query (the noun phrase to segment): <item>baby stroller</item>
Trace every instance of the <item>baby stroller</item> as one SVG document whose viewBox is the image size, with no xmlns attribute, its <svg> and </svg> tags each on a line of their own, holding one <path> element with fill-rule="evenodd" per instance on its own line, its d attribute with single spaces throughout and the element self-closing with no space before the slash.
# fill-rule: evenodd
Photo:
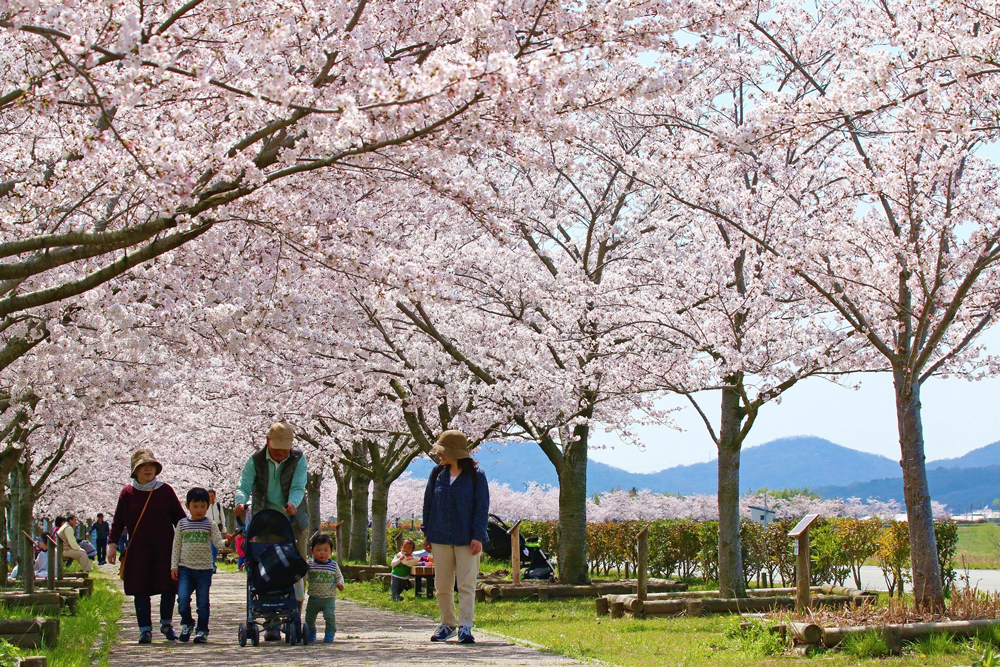
<svg viewBox="0 0 1000 667">
<path fill-rule="evenodd" d="M 554 576 L 555 571 L 548 559 L 548 557 L 541 548 L 541 540 L 536 537 L 530 537 L 525 542 L 528 559 L 523 578 L 545 580 Z"/>
<path fill-rule="evenodd" d="M 253 514 L 250 523 L 246 528 L 244 548 L 246 557 L 247 593 L 246 620 L 240 624 L 238 637 L 240 646 L 245 646 L 248 639 L 255 646 L 259 644 L 261 627 L 279 627 L 284 633 L 287 644 L 308 643 L 307 635 L 304 631 L 295 594 L 294 585 L 308 573 L 308 564 L 297 551 L 291 523 L 285 515 L 274 509 L 265 509 Z"/>
</svg>

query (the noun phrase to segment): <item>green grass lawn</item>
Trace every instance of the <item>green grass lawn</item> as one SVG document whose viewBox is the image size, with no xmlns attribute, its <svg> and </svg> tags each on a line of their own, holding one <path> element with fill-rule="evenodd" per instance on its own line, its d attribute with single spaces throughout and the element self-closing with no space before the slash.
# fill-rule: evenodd
<svg viewBox="0 0 1000 667">
<path fill-rule="evenodd" d="M 95 585 L 93 594 L 79 599 L 76 615 L 69 615 L 67 610 L 60 618 L 60 632 L 57 646 L 37 649 L 16 649 L 7 644 L 0 646 L 0 665 L 16 656 L 43 655 L 48 658 L 48 664 L 60 667 L 84 667 L 107 665 L 109 653 L 118 636 L 118 621 L 121 617 L 123 596 L 112 582 L 103 575 L 94 573 Z M 32 617 L 23 610 L 0 608 L 0 617 Z"/>
<path fill-rule="evenodd" d="M 582 659 L 594 659 L 614 665 L 642 667 L 653 665 L 710 665 L 741 667 L 748 665 L 819 665 L 835 667 L 881 665 L 889 667 L 968 665 L 982 656 L 985 645 L 978 641 L 962 642 L 941 641 L 908 647 L 902 656 L 887 658 L 863 658 L 840 651 L 830 651 L 808 658 L 782 655 L 782 647 L 766 632 L 739 632 L 740 617 L 712 616 L 700 618 L 624 619 L 596 618 L 594 599 L 545 601 L 503 601 L 478 604 L 476 611 L 476 625 L 481 629 L 499 633 L 516 640 L 539 645 L 552 652 Z M 380 583 L 349 583 L 342 597 L 402 612 L 437 617 L 437 605 L 434 600 L 414 599 L 411 591 L 398 603 L 390 602 Z M 429 620 L 428 635 L 433 630 L 434 622 Z"/>
<path fill-rule="evenodd" d="M 956 568 L 960 571 L 965 568 L 972 569 L 1000 569 L 1000 542 L 1000 524 L 988 523 L 979 524 L 965 524 L 957 526 L 959 539 L 956 557 Z"/>
</svg>

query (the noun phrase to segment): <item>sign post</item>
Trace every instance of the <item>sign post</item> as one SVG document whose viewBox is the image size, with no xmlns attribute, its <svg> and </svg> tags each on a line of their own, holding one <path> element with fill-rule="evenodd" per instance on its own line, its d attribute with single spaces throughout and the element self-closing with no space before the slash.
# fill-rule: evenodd
<svg viewBox="0 0 1000 667">
<path fill-rule="evenodd" d="M 809 528 L 819 518 L 819 514 L 808 514 L 788 533 L 789 537 L 796 538 L 796 552 L 797 556 L 796 565 L 796 612 L 803 612 L 810 608 L 810 596 L 811 570 Z"/>
<path fill-rule="evenodd" d="M 511 541 L 512 582 L 515 584 L 520 584 L 521 572 L 520 559 L 521 555 L 519 527 L 522 521 L 518 520 L 508 531 Z"/>
</svg>

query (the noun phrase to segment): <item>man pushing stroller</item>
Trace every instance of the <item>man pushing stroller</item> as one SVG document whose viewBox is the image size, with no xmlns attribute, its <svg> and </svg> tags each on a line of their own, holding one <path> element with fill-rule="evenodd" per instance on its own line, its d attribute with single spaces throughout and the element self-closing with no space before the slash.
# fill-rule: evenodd
<svg viewBox="0 0 1000 667">
<path fill-rule="evenodd" d="M 243 519 L 247 512 L 246 504 L 249 499 L 253 510 L 272 509 L 279 511 L 290 519 L 294 533 L 296 549 L 304 560 L 308 558 L 308 516 L 305 506 L 305 490 L 307 475 L 307 461 L 302 451 L 293 447 L 294 435 L 292 430 L 286 423 L 273 423 L 268 432 L 264 448 L 250 456 L 243 469 L 235 498 L 235 514 Z M 304 597 L 304 584 L 300 580 L 295 586 L 295 594 L 301 614 Z M 281 639 L 279 628 L 272 627 L 265 630 L 264 641 L 276 641 Z"/>
</svg>

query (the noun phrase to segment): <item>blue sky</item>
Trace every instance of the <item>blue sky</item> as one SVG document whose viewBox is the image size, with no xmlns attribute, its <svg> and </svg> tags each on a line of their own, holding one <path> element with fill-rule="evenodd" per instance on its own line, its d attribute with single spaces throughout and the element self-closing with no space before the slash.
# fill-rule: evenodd
<svg viewBox="0 0 1000 667">
<path fill-rule="evenodd" d="M 887 374 L 869 374 L 848 379 L 852 383 L 861 382 L 857 391 L 816 377 L 801 382 L 784 396 L 780 404 L 769 404 L 763 408 L 745 446 L 755 446 L 778 438 L 800 435 L 815 435 L 847 447 L 886 456 L 898 461 L 899 451 L 891 377 Z M 922 399 L 927 460 L 956 457 L 1000 439 L 1000 378 L 971 382 L 960 379 L 934 379 L 924 384 Z M 643 441 L 644 450 L 622 442 L 617 437 L 599 431 L 594 434 L 594 443 L 610 448 L 592 450 L 591 458 L 634 472 L 650 472 L 674 466 L 707 461 L 716 457 L 715 447 L 698 415 L 683 400 L 671 399 L 663 402 L 664 407 L 682 407 L 674 416 L 681 431 L 665 427 L 640 427 L 636 429 Z M 1000 325 L 985 331 L 982 341 L 992 353 L 1000 349 Z M 718 392 L 703 395 L 703 410 L 718 423 Z"/>
</svg>

